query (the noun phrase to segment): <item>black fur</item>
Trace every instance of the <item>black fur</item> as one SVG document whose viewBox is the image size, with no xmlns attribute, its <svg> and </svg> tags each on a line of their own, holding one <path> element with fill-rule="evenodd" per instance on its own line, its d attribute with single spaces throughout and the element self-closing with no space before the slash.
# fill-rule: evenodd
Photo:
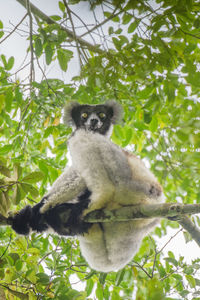
<svg viewBox="0 0 200 300">
<path fill-rule="evenodd" d="M 37 204 L 33 207 L 27 206 L 15 215 L 9 218 L 9 222 L 13 228 L 17 233 L 27 235 L 32 230 L 38 232 L 42 232 L 52 227 L 54 231 L 60 235 L 75 236 L 73 235 L 82 234 L 88 231 L 92 224 L 82 221 L 81 217 L 83 212 L 88 206 L 90 201 L 89 196 L 90 198 L 91 193 L 87 188 L 83 194 L 79 196 L 76 203 L 67 203 L 58 205 L 50 209 L 43 214 L 40 213 L 40 209 L 43 205 L 46 199 L 47 198 L 43 198 L 41 202 Z"/>
</svg>

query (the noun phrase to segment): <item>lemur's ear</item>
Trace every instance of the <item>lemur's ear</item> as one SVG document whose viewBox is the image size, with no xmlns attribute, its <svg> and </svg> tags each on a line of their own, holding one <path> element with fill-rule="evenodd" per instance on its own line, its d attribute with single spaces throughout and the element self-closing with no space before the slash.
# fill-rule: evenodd
<svg viewBox="0 0 200 300">
<path fill-rule="evenodd" d="M 113 100 L 109 100 L 104 104 L 107 106 L 111 108 L 113 112 L 113 117 L 112 115 L 111 121 L 113 124 L 117 124 L 118 123 L 122 120 L 123 114 L 123 109 L 121 105 L 117 101 Z"/>
<path fill-rule="evenodd" d="M 67 103 L 64 108 L 64 114 L 63 118 L 64 124 L 68 125 L 66 126 L 71 126 L 75 125 L 74 121 L 72 117 L 72 113 L 73 111 L 74 110 L 80 106 L 79 102 L 71 101 Z"/>
</svg>

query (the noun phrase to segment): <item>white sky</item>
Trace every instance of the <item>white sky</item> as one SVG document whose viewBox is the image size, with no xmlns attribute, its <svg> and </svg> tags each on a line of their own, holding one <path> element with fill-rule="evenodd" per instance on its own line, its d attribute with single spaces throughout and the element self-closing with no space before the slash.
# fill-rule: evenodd
<svg viewBox="0 0 200 300">
<path fill-rule="evenodd" d="M 8 59 L 11 55 L 15 57 L 15 63 L 16 61 L 15 69 L 17 70 L 21 64 L 26 54 L 28 43 L 25 38 L 17 34 L 13 34 L 13 35 L 0 45 L 0 54 L 4 54 Z M 10 31 L 14 27 L 8 22 L 11 22 L 15 26 L 22 19 L 25 14 L 25 10 L 17 1 L 13 0 L 0 0 L 0 20 L 4 23 L 4 28 Z M 179 256 L 184 256 L 188 262 L 195 258 L 199 258 L 199 248 L 195 242 L 190 242 L 186 244 L 182 233 L 180 233 L 167 245 L 164 251 L 167 255 L 167 251 L 172 251 L 178 259 Z M 79 66 L 76 56 L 70 64 L 68 69 L 67 74 L 62 72 L 61 71 L 57 64 L 50 66 L 49 71 L 48 77 L 55 78 L 59 78 L 68 83 L 72 76 L 77 75 L 79 71 Z M 40 9 L 48 15 L 51 15 L 59 13 L 59 10 L 57 5 L 57 1 L 53 0 L 32 0 L 32 3 L 36 5 Z M 177 232 L 177 230 L 169 229 L 168 231 L 168 235 L 161 240 L 157 239 L 158 243 L 157 247 L 160 249 L 169 239 L 172 236 Z M 87 3 L 83 3 L 81 7 L 81 15 L 80 12 L 80 5 L 78 12 L 81 17 L 83 16 L 87 18 L 90 14 L 88 8 Z M 27 70 L 21 73 L 20 76 L 24 76 L 27 75 Z M 26 26 L 24 29 L 27 30 Z"/>
</svg>

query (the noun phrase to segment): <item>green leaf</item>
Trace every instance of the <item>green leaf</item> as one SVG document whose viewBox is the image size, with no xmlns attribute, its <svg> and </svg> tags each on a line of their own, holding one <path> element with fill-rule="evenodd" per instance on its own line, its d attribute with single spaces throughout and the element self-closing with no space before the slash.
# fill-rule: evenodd
<svg viewBox="0 0 200 300">
<path fill-rule="evenodd" d="M 8 153 L 13 149 L 13 146 L 11 145 L 6 145 L 0 148 L 0 155 Z"/>
<path fill-rule="evenodd" d="M 14 204 L 18 204 L 22 198 L 21 192 L 20 188 L 18 184 L 16 184 L 14 188 L 13 196 L 13 200 Z"/>
<path fill-rule="evenodd" d="M 58 15 L 51 15 L 51 18 L 55 21 L 60 21 L 62 18 Z"/>
<path fill-rule="evenodd" d="M 39 192 L 38 191 L 35 187 L 30 184 L 26 183 L 21 183 L 21 186 L 23 190 L 26 194 L 30 193 L 33 198 L 37 198 L 39 196 Z"/>
<path fill-rule="evenodd" d="M 186 244 L 187 243 L 193 240 L 190 234 L 186 231 L 183 232 L 183 233 Z"/>
<path fill-rule="evenodd" d="M 158 120 L 156 116 L 154 115 L 150 123 L 149 128 L 151 131 L 151 132 L 155 132 L 157 130 L 158 126 Z"/>
<path fill-rule="evenodd" d="M 128 33 L 133 33 L 137 27 L 138 26 L 138 22 L 135 21 L 129 25 L 128 29 Z"/>
<path fill-rule="evenodd" d="M 5 55 L 2 54 L 1 57 L 3 63 L 5 68 L 6 68 L 7 64 L 6 58 Z"/>
<path fill-rule="evenodd" d="M 41 39 L 38 37 L 35 42 L 35 53 L 37 57 L 40 57 L 42 53 L 43 50 L 42 43 Z"/>
<path fill-rule="evenodd" d="M 104 10 L 104 15 L 107 19 L 108 18 L 111 16 L 111 12 L 105 11 Z"/>
<path fill-rule="evenodd" d="M 91 294 L 94 286 L 94 281 L 92 279 L 88 279 L 86 285 L 86 289 L 87 297 Z"/>
<path fill-rule="evenodd" d="M 96 296 L 98 300 L 103 300 L 104 296 L 103 295 L 103 290 L 101 285 L 99 282 L 97 283 Z"/>
<path fill-rule="evenodd" d="M 191 275 L 187 275 L 185 276 L 191 288 L 195 288 L 196 284 L 195 278 Z"/>
<path fill-rule="evenodd" d="M 177 267 L 178 265 L 178 263 L 176 259 L 174 258 L 169 257 L 165 258 L 165 260 L 171 263 L 175 266 Z"/>
<path fill-rule="evenodd" d="M 99 278 L 99 282 L 103 285 L 105 282 L 106 276 L 107 278 L 107 273 L 101 273 Z"/>
<path fill-rule="evenodd" d="M 5 99 L 5 107 L 7 112 L 10 112 L 12 107 L 13 95 L 12 88 L 8 88 L 6 92 Z"/>
<path fill-rule="evenodd" d="M 7 70 L 11 70 L 14 64 L 14 58 L 12 55 L 8 60 L 8 62 L 6 68 Z"/>
<path fill-rule="evenodd" d="M 57 51 L 57 55 L 59 63 L 60 66 L 63 71 L 66 71 L 67 69 L 68 64 L 69 60 L 73 57 L 73 52 L 69 50 L 65 49 L 58 49 Z"/>
<path fill-rule="evenodd" d="M 52 47 L 49 45 L 48 44 L 45 48 L 45 56 L 47 65 L 48 65 L 52 62 L 53 52 L 54 54 Z"/>
<path fill-rule="evenodd" d="M 47 274 L 43 273 L 37 273 L 36 275 L 38 278 L 37 283 L 42 283 L 44 285 L 48 285 L 50 280 L 49 276 Z"/>
<path fill-rule="evenodd" d="M 33 172 L 29 174 L 23 178 L 22 179 L 23 182 L 34 183 L 35 183 L 42 180 L 44 176 L 44 174 L 43 173 L 39 171 L 34 171 L 36 172 Z"/>
<path fill-rule="evenodd" d="M 133 132 L 132 128 L 128 128 L 127 130 L 126 128 L 125 135 L 125 140 L 122 145 L 124 146 L 122 147 L 128 146 L 126 145 L 130 144 L 133 134 Z"/>
<path fill-rule="evenodd" d="M 59 0 L 59 4 L 58 2 L 60 10 L 64 13 L 66 8 L 65 7 L 64 3 L 60 1 Z"/>
<path fill-rule="evenodd" d="M 125 13 L 124 14 L 122 20 L 122 22 L 124 25 L 129 23 L 133 17 L 131 14 Z"/>
<path fill-rule="evenodd" d="M 4 108 L 5 104 L 5 95 L 4 94 L 0 94 L 0 114 Z M 0 153 L 1 153 L 1 152 L 0 151 Z"/>
<path fill-rule="evenodd" d="M 111 25 L 108 29 L 108 34 L 111 35 L 114 33 L 114 30 L 112 26 Z"/>
<path fill-rule="evenodd" d="M 0 165 L 0 173 L 7 177 L 10 177 L 10 170 L 6 167 L 2 165 Z"/>
<path fill-rule="evenodd" d="M 123 270 L 118 271 L 116 275 L 115 281 L 115 285 L 118 286 L 119 286 L 122 281 L 124 278 L 125 273 L 125 269 L 121 269 Z"/>
</svg>

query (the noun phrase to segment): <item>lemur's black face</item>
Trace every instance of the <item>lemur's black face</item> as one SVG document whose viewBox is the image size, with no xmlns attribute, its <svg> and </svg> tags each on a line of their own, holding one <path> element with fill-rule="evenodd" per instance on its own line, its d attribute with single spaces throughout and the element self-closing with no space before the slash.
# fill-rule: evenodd
<svg viewBox="0 0 200 300">
<path fill-rule="evenodd" d="M 113 108 L 105 105 L 97 105 L 93 106 L 87 105 L 80 105 L 73 108 L 71 114 L 72 114 L 72 118 L 74 122 L 77 129 L 82 128 L 86 130 L 96 132 L 101 134 L 104 135 L 108 132 L 111 126 L 111 120 L 113 116 Z"/>
</svg>

